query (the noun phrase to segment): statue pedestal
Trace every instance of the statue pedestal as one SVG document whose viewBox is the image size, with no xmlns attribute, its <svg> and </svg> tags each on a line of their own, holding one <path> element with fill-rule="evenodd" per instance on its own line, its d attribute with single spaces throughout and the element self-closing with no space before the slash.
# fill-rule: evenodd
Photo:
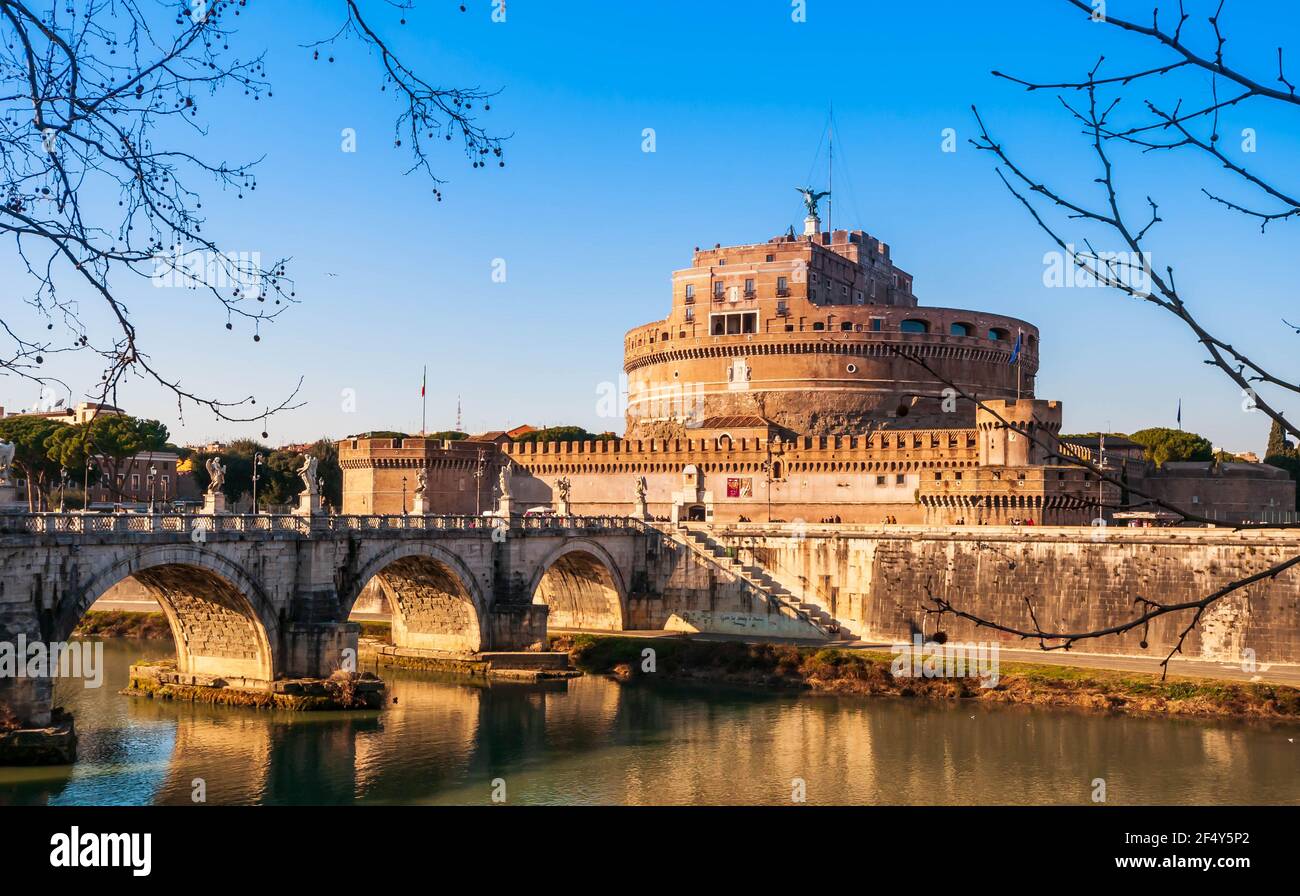
<svg viewBox="0 0 1300 896">
<path fill-rule="evenodd" d="M 559 516 L 571 516 L 571 511 L 570 504 L 567 500 L 559 499 L 556 503 L 556 514 Z"/>
<path fill-rule="evenodd" d="M 636 499 L 634 506 L 633 518 L 641 520 L 649 520 L 650 516 L 648 512 L 646 497 L 642 496 Z"/>
<path fill-rule="evenodd" d="M 316 494 L 304 493 L 300 495 L 298 506 L 291 512 L 295 515 L 306 516 L 315 516 L 323 513 L 320 495 Z"/>
<path fill-rule="evenodd" d="M 218 492 L 216 493 L 205 493 L 204 498 L 203 512 L 205 515 L 222 514 L 227 513 L 226 500 L 224 493 Z"/>
<path fill-rule="evenodd" d="M 0 484 L 0 512 L 15 512 L 27 510 L 27 504 L 25 500 L 20 501 L 16 486 L 10 483 Z"/>
<path fill-rule="evenodd" d="M 501 497 L 498 501 L 498 505 L 497 516 L 507 519 L 522 516 L 522 510 L 514 505 L 512 497 Z"/>
<path fill-rule="evenodd" d="M 818 217 L 810 215 L 804 219 L 804 236 L 816 236 L 820 231 L 820 221 Z"/>
<path fill-rule="evenodd" d="M 425 515 L 431 512 L 425 505 L 425 499 L 423 495 L 419 495 L 414 498 L 411 510 L 411 514 L 421 516 Z"/>
</svg>

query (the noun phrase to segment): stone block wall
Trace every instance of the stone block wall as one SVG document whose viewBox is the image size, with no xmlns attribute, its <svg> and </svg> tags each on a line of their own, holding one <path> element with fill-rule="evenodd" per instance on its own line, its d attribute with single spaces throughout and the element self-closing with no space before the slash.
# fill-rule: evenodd
<svg viewBox="0 0 1300 896">
<path fill-rule="evenodd" d="M 908 640 L 915 631 L 930 634 L 940 629 L 953 639 L 1035 646 L 949 616 L 939 621 L 924 614 L 930 592 L 975 615 L 1017 627 L 1031 627 L 1027 599 L 1045 630 L 1084 631 L 1112 625 L 1136 615 L 1134 598 L 1140 596 L 1166 604 L 1193 600 L 1300 553 L 1300 533 L 1245 533 L 1191 529 L 1103 530 L 1044 527 L 982 527 L 976 530 L 905 527 L 765 535 L 755 527 L 733 526 L 714 535 L 737 549 L 741 558 L 758 562 L 787 587 L 816 601 L 867 639 Z M 1300 663 L 1300 570 L 1293 568 L 1274 579 L 1253 584 L 1214 604 L 1184 647 L 1186 656 L 1220 662 L 1240 663 L 1252 649 L 1257 663 Z M 1160 617 L 1147 630 L 1080 642 L 1076 651 L 1164 657 L 1192 617 L 1190 611 Z"/>
</svg>

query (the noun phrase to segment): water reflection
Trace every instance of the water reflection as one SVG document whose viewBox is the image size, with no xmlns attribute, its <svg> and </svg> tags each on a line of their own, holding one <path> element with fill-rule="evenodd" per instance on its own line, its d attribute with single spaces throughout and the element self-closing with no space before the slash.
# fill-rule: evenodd
<svg viewBox="0 0 1300 896">
<path fill-rule="evenodd" d="M 130 661 L 168 655 L 160 644 L 109 641 L 105 687 L 89 692 L 75 682 L 60 682 L 58 696 L 78 718 L 82 760 L 72 769 L 0 769 L 0 804 L 189 804 L 200 778 L 210 803 L 337 804 L 353 802 L 483 804 L 490 801 L 493 778 L 504 778 L 510 803 L 684 804 L 789 803 L 794 779 L 804 780 L 809 803 L 899 804 L 1088 803 L 1093 778 L 1105 778 L 1110 803 L 1300 803 L 1300 747 L 1297 726 L 1108 717 L 1031 708 L 920 704 L 906 701 L 764 694 L 661 684 L 623 685 L 592 677 L 547 686 L 493 685 L 385 669 L 391 701 L 380 713 L 290 714 L 158 702 L 119 696 Z"/>
</svg>

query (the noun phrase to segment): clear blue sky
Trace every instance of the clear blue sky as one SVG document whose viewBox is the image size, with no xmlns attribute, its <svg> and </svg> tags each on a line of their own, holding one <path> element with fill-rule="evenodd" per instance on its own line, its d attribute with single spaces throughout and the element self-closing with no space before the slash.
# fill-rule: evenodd
<svg viewBox="0 0 1300 896">
<path fill-rule="evenodd" d="M 373 22 L 426 78 L 444 84 L 503 88 L 483 122 L 509 139 L 506 169 L 475 170 L 448 142 L 433 159 L 447 182 L 441 204 L 392 143 L 393 98 L 379 91 L 378 62 L 355 43 L 339 49 L 331 66 L 299 46 L 337 28 L 339 2 L 253 1 L 242 17 L 235 49 L 267 51 L 274 98 L 253 104 L 234 94 L 203 103 L 213 133 L 201 144 L 208 158 L 238 160 L 263 156 L 258 191 L 241 202 L 211 191 L 205 198 L 210 233 L 227 249 L 290 257 L 301 303 L 264 331 L 259 344 L 197 293 L 123 281 L 135 320 L 156 361 L 198 390 L 273 399 L 304 375 L 306 407 L 270 421 L 269 441 L 280 442 L 384 428 L 417 431 L 421 366 L 429 365 L 429 428 L 451 428 L 460 394 L 466 429 L 569 423 L 622 432 L 622 420 L 596 416 L 597 388 L 619 380 L 623 332 L 667 311 L 670 270 L 687 266 L 693 246 L 762 241 L 801 217 L 796 184 L 824 181 L 824 160 L 813 163 L 831 102 L 837 118 L 835 224 L 862 228 L 888 241 L 924 304 L 983 309 L 1029 319 L 1043 332 L 1039 396 L 1064 400 L 1067 431 L 1171 425 L 1181 397 L 1184 424 L 1231 450 L 1262 450 L 1268 426 L 1262 415 L 1242 413 L 1240 393 L 1205 364 L 1191 336 L 1166 314 L 1109 290 L 1044 288 L 1043 253 L 1052 247 L 995 177 L 993 157 L 970 148 L 973 102 L 1010 149 L 1046 178 L 1087 197 L 1094 169 L 1076 129 L 1051 95 L 1030 95 L 990 76 L 991 68 L 1052 80 L 1081 76 L 1102 51 L 1115 70 L 1168 56 L 1140 54 L 1138 41 L 1084 20 L 1062 1 L 878 3 L 808 0 L 806 23 L 793 23 L 788 0 L 609 2 L 510 0 L 505 23 L 492 23 L 490 0 L 422 2 L 406 18 L 377 0 L 366 3 Z M 1199 195 L 1201 184 L 1222 184 L 1214 167 L 1192 154 L 1141 159 L 1123 152 L 1119 171 L 1136 215 L 1152 191 L 1168 220 L 1155 241 L 1157 267 L 1174 264 L 1187 299 L 1213 325 L 1296 379 L 1298 337 L 1279 323 L 1300 316 L 1294 283 L 1300 222 L 1275 226 L 1266 234 Z M 1275 75 L 1277 43 L 1291 48 L 1300 81 L 1300 18 L 1291 3 L 1228 3 L 1229 56 L 1267 80 Z M 1300 147 L 1297 118 L 1254 106 L 1236 110 L 1221 126 L 1233 147 L 1243 127 L 1257 128 L 1259 150 L 1246 160 L 1259 171 L 1293 178 Z M 191 409 L 183 426 L 168 395 L 150 384 L 128 382 L 119 397 L 132 413 L 164 419 L 179 442 L 259 434 L 260 425 L 233 426 Z M 49 366 L 79 393 L 98 376 L 93 357 L 54 356 Z M 0 288 L 20 294 L 27 289 L 8 247 L 0 250 Z M 37 390 L 0 378 L 0 404 L 29 406 Z M 342 129 L 356 129 L 358 152 L 340 151 Z M 958 152 L 940 151 L 945 127 L 958 132 Z M 656 131 L 657 152 L 642 152 L 642 129 Z M 506 260 L 506 283 L 491 279 L 496 258 Z M 1114 14 L 1151 6 L 1111 0 Z M 346 389 L 356 390 L 356 410 L 342 409 Z"/>
</svg>

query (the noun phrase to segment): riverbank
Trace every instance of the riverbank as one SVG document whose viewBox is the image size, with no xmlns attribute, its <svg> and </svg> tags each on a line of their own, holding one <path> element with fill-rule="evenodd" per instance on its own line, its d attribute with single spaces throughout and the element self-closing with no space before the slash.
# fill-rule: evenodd
<svg viewBox="0 0 1300 896">
<path fill-rule="evenodd" d="M 172 640 L 170 625 L 162 612 L 143 612 L 119 610 L 91 611 L 84 615 L 74 631 L 74 636 L 81 638 L 128 638 L 158 640 Z"/>
<path fill-rule="evenodd" d="M 745 685 L 806 690 L 834 694 L 1082 708 L 1117 713 L 1174 716 L 1249 718 L 1300 722 L 1300 689 L 1269 684 L 1181 678 L 1162 680 L 1157 675 L 1020 663 L 999 663 L 996 684 L 984 688 L 978 678 L 931 678 L 895 675 L 891 672 L 892 653 L 783 645 L 665 639 L 648 642 L 642 639 L 581 634 L 552 637 L 552 649 L 569 651 L 574 666 L 584 672 L 629 680 L 654 674 L 682 680 L 713 681 Z M 654 650 L 654 673 L 642 671 L 646 649 Z"/>
</svg>

